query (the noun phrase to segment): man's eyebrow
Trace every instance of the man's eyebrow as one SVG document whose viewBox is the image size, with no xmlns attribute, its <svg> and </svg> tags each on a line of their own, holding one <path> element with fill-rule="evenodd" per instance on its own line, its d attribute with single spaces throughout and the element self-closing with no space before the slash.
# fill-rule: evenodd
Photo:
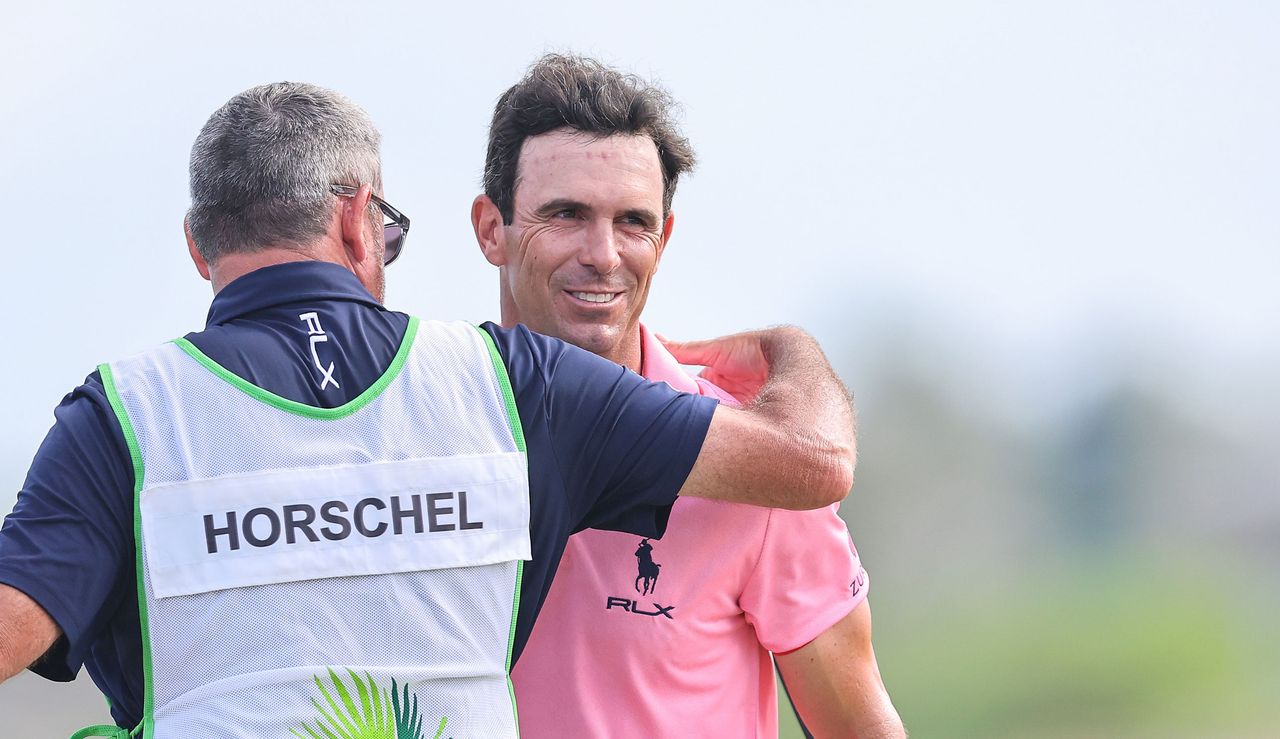
<svg viewBox="0 0 1280 739">
<path fill-rule="evenodd" d="M 544 203 L 534 212 L 540 216 L 547 216 L 563 210 L 575 210 L 580 211 L 589 210 L 589 208 L 585 203 L 567 198 L 557 198 Z"/>
<path fill-rule="evenodd" d="M 636 218 L 649 227 L 655 226 L 660 220 L 656 212 L 646 208 L 633 208 L 623 212 L 624 217 L 632 218 Z"/>
</svg>

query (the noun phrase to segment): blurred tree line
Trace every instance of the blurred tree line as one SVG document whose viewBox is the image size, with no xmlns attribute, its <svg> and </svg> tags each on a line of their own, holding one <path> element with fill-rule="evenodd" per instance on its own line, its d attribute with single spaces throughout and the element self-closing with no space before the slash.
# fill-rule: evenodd
<svg viewBox="0 0 1280 739">
<path fill-rule="evenodd" d="M 856 392 L 860 411 L 860 457 L 855 492 L 842 508 L 871 577 L 877 651 L 886 682 L 908 728 L 915 737 L 1264 737 L 1280 731 L 1280 645 L 1272 625 L 1280 597 L 1280 482 L 1276 392 L 1249 395 L 1255 388 L 1165 362 L 1118 361 L 1079 383 L 1047 383 L 1019 395 L 978 377 L 984 362 L 950 354 L 905 332 L 869 343 L 859 338 L 833 350 L 833 360 Z"/>
</svg>

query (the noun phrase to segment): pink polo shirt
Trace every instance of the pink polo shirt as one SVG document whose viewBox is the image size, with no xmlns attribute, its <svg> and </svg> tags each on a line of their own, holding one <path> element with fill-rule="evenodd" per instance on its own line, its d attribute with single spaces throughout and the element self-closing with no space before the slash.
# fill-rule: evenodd
<svg viewBox="0 0 1280 739">
<path fill-rule="evenodd" d="M 682 496 L 676 501 L 665 536 L 661 540 L 590 529 L 570 537 L 552 586 L 525 649 L 513 672 L 521 733 L 527 739 L 575 737 L 777 737 L 777 702 L 771 652 L 786 652 L 804 646 L 852 611 L 866 596 L 868 581 L 836 506 L 801 513 Z M 642 325 L 643 375 L 685 391 L 735 401 L 705 379 L 689 377 L 664 347 Z"/>
</svg>

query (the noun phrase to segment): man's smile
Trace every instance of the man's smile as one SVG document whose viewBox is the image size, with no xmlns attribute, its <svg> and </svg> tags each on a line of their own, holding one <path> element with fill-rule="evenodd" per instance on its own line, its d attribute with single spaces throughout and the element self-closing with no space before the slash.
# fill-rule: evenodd
<svg viewBox="0 0 1280 739">
<path fill-rule="evenodd" d="M 605 304 L 612 303 L 622 293 L 618 292 L 604 292 L 572 291 L 566 290 L 565 292 L 573 298 L 579 301 L 595 304 Z"/>
</svg>

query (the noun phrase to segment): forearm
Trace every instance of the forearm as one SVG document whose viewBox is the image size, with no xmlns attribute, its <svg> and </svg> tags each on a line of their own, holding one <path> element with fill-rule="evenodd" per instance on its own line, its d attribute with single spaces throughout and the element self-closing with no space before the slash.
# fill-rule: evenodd
<svg viewBox="0 0 1280 739">
<path fill-rule="evenodd" d="M 843 619 L 804 647 L 788 653 L 774 655 L 798 713 L 815 737 L 856 737 L 860 739 L 901 739 L 907 735 L 881 678 L 871 643 L 871 618 L 869 605 L 865 601 Z"/>
<path fill-rule="evenodd" d="M 900 718 L 877 674 L 865 669 L 839 677 L 823 670 L 822 666 L 811 663 L 786 665 L 779 659 L 786 685 L 797 712 L 809 731 L 818 739 L 830 737 L 855 737 L 859 739 L 903 739 L 907 734 Z"/>
<path fill-rule="evenodd" d="M 815 737 L 829 736 L 834 737 L 850 736 L 859 739 L 906 739 L 907 733 L 900 717 L 882 684 L 875 686 L 867 686 L 867 691 L 860 699 L 855 701 L 855 715 L 849 716 L 847 722 L 848 730 L 841 730 L 827 734 L 813 732 Z"/>
<path fill-rule="evenodd" d="M 807 429 L 762 418 L 758 413 L 722 407 L 716 408 L 705 442 L 679 494 L 778 508 L 801 510 L 820 508 L 845 498 L 852 484 L 852 460 Z"/>
<path fill-rule="evenodd" d="M 859 739 L 906 739 L 908 734 L 895 708 L 886 699 L 883 704 L 876 707 L 877 714 L 864 716 L 862 721 L 855 729 L 854 738 Z"/>
<path fill-rule="evenodd" d="M 788 474 L 797 476 L 805 486 L 815 490 L 836 490 L 838 500 L 844 497 L 852 486 L 856 461 L 856 416 L 851 395 L 832 369 L 817 342 L 807 333 L 796 327 L 781 327 L 762 332 L 761 348 L 769 368 L 768 379 L 748 408 L 768 424 L 790 437 L 796 445 L 797 457 Z"/>
</svg>

